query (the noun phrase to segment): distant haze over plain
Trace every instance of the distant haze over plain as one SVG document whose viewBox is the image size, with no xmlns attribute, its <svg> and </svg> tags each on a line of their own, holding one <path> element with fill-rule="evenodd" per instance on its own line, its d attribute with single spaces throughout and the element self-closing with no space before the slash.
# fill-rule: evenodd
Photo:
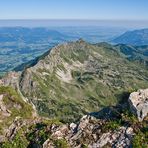
<svg viewBox="0 0 148 148">
<path fill-rule="evenodd" d="M 0 20 L 0 27 L 14 27 L 18 26 L 25 27 L 58 27 L 75 26 L 77 27 L 82 26 L 88 26 L 88 27 L 92 26 L 113 27 L 117 27 L 128 28 L 135 29 L 148 28 L 148 21 L 144 20 L 73 20 L 69 19 L 65 20 L 61 19 L 58 20 L 58 19 L 53 20 L 49 19 L 50 20 L 44 19 L 38 19 L 22 20 L 18 20 L 12 19 L 14 20 Z"/>
</svg>

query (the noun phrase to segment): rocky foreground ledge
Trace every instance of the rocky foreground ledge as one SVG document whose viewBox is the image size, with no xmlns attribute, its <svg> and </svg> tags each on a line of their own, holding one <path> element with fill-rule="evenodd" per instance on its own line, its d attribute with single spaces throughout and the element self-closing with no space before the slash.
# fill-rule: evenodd
<svg viewBox="0 0 148 148">
<path fill-rule="evenodd" d="M 147 103 L 148 89 L 144 90 L 140 90 L 136 92 L 131 93 L 130 97 L 125 101 L 113 107 L 109 107 L 105 108 L 98 112 L 92 113 L 88 115 L 82 117 L 78 123 L 64 124 L 54 120 L 45 119 L 37 117 L 34 119 L 27 120 L 23 120 L 20 118 L 16 118 L 5 134 L 5 138 L 3 137 L 4 141 L 0 145 L 2 148 L 17 147 L 23 148 L 27 147 L 44 148 L 83 148 L 87 147 L 90 148 L 113 147 L 119 148 L 134 147 L 148 147 L 148 118 L 147 114 L 148 112 Z"/>
</svg>

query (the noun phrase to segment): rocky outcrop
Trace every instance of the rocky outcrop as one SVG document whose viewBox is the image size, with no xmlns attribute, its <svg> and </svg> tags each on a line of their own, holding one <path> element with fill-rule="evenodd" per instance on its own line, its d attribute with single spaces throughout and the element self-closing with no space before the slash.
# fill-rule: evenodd
<svg viewBox="0 0 148 148">
<path fill-rule="evenodd" d="M 9 72 L 5 77 L 4 76 L 2 80 L 1 78 L 1 83 L 0 84 L 6 86 L 11 86 L 16 89 L 18 89 L 19 78 L 20 74 L 19 72 Z"/>
<path fill-rule="evenodd" d="M 9 117 L 11 115 L 11 111 L 9 111 L 3 101 L 3 99 L 4 95 L 0 95 L 0 113 L 2 118 L 2 116 L 5 117 Z"/>
<path fill-rule="evenodd" d="M 100 112 L 92 113 L 84 116 L 76 123 L 63 124 L 56 121 L 43 118 L 37 118 L 29 120 L 21 120 L 18 118 L 14 121 L 8 129 L 4 137 L 0 137 L 3 141 L 6 139 L 10 140 L 13 144 L 13 139 L 18 132 L 16 131 L 22 131 L 21 134 L 29 140 L 30 139 L 29 134 L 32 141 L 28 141 L 29 145 L 28 147 L 32 147 L 32 143 L 36 147 L 50 148 L 54 148 L 58 147 L 62 148 L 80 148 L 84 147 L 93 148 L 112 147 L 118 148 L 128 148 L 133 146 L 133 142 L 134 138 L 138 131 L 144 132 L 143 131 L 147 122 L 147 119 L 142 122 L 138 122 L 138 120 L 131 118 L 133 116 L 129 116 L 123 112 L 126 108 L 126 105 L 122 104 L 118 104 L 120 105 L 102 109 Z M 137 138 L 142 138 L 142 145 L 147 145 L 147 140 L 143 140 L 145 135 L 141 135 L 143 136 Z M 25 127 L 25 131 L 20 129 Z"/>
<path fill-rule="evenodd" d="M 120 128 L 112 132 L 108 132 L 103 134 L 102 135 L 99 140 L 95 143 L 94 143 L 88 147 L 96 148 L 103 147 L 107 145 L 110 145 L 112 147 L 116 147 L 120 148 L 124 147 L 122 148 L 129 147 L 131 145 L 131 141 L 133 134 L 133 129 L 129 127 L 120 127 Z"/>
<path fill-rule="evenodd" d="M 5 133 L 2 135 L 0 135 L 0 143 L 1 143 L 7 140 L 12 141 L 13 139 L 21 128 L 23 127 L 27 127 L 26 128 L 32 125 L 34 125 L 42 122 L 43 119 L 41 118 L 23 119 L 19 117 L 16 117 L 12 122 L 10 126 L 6 129 L 5 128 Z"/>
<path fill-rule="evenodd" d="M 112 131 L 113 130 L 107 131 L 103 131 L 103 126 L 105 126 L 106 122 L 102 120 L 97 119 L 94 117 L 89 115 L 82 117 L 82 118 L 77 126 L 73 125 L 69 127 L 70 126 L 64 125 L 63 126 L 56 128 L 58 129 L 54 129 L 50 139 L 46 140 L 44 144 L 43 143 L 43 148 L 50 148 L 54 147 L 53 141 L 49 140 L 52 139 L 57 140 L 62 139 L 66 140 L 70 148 L 79 148 L 85 145 L 86 146 L 89 148 L 100 148 L 105 146 L 116 147 L 124 148 L 126 147 L 130 147 L 132 138 L 134 133 L 132 128 L 127 126 L 122 126 Z"/>
<path fill-rule="evenodd" d="M 128 101 L 129 101 L 129 104 L 132 112 L 138 117 L 139 121 L 141 121 L 147 116 L 148 112 L 148 89 L 142 90 L 143 89 L 139 90 L 136 92 L 131 93 L 131 94 Z"/>
</svg>

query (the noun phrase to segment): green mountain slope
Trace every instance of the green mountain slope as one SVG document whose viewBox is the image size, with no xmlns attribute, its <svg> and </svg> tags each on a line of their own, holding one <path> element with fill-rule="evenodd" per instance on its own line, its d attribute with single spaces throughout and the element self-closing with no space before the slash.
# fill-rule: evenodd
<svg viewBox="0 0 148 148">
<path fill-rule="evenodd" d="M 20 118 L 25 120 L 26 119 L 32 118 L 33 112 L 32 106 L 29 104 L 23 101 L 21 97 L 13 88 L 9 87 L 1 86 L 0 84 L 0 137 L 3 133 L 4 136 L 6 131 L 7 132 L 8 127 L 12 124 L 14 120 Z M 1 136 L 0 141 L 2 138 Z"/>
<path fill-rule="evenodd" d="M 133 89 L 145 88 L 148 87 L 148 72 L 142 65 L 136 64 L 125 59 L 121 55 L 115 47 L 107 44 L 98 44 L 94 45 L 87 43 L 82 40 L 78 40 L 80 41 L 68 43 L 61 45 L 57 46 L 50 51 L 48 55 L 41 57 L 37 64 L 23 71 L 20 77 L 19 88 L 23 95 L 29 99 L 35 106 L 41 116 L 45 116 L 54 118 L 58 118 L 64 122 L 71 121 L 79 119 L 82 115 L 91 112 L 99 111 L 102 107 L 115 104 L 119 101 L 122 96 L 123 92 L 130 91 Z"/>
<path fill-rule="evenodd" d="M 118 50 L 118 51 L 122 53 L 123 56 L 127 58 L 127 59 L 131 61 L 135 61 L 145 65 L 146 66 L 148 66 L 148 47 L 147 45 L 141 46 L 134 46 L 123 44 L 119 44 L 114 47 Z"/>
<path fill-rule="evenodd" d="M 139 29 L 141 30 L 137 30 L 129 31 L 125 32 L 125 33 L 118 37 L 113 40 L 114 43 L 128 44 L 133 45 L 139 45 L 137 46 L 142 45 L 148 45 L 148 29 Z"/>
</svg>

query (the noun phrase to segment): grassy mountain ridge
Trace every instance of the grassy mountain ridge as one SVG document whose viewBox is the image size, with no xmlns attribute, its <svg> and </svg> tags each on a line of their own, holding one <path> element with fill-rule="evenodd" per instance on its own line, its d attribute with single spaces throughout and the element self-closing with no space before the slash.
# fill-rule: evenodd
<svg viewBox="0 0 148 148">
<path fill-rule="evenodd" d="M 86 42 L 82 40 L 76 42 L 72 42 L 57 46 L 52 49 L 50 53 L 40 60 L 32 67 L 25 69 L 22 73 L 19 84 L 20 89 L 24 96 L 28 98 L 36 107 L 40 115 L 54 118 L 56 117 L 63 121 L 71 121 L 76 120 L 84 114 L 100 110 L 104 106 L 116 104 L 119 100 L 123 92 L 129 91 L 133 89 L 144 88 L 148 87 L 147 79 L 148 73 L 144 66 L 129 61 L 125 58 L 123 58 L 119 52 L 115 47 L 111 45 L 99 44 L 94 45 Z"/>
<path fill-rule="evenodd" d="M 33 66 L 37 64 L 39 60 L 40 60 L 50 53 L 50 50 L 48 50 L 48 51 L 43 54 L 44 55 L 39 56 L 32 60 L 25 63 L 19 65 L 13 69 L 15 72 L 16 70 L 16 72 L 25 70 L 25 69 Z"/>
<path fill-rule="evenodd" d="M 112 45 L 105 42 L 100 43 L 96 44 L 96 45 L 100 46 L 104 46 L 106 48 L 110 48 L 110 49 L 114 48 L 115 52 L 116 50 L 120 55 L 121 56 L 129 60 L 130 61 L 134 61 L 132 62 L 138 63 L 147 67 L 148 65 L 148 45 L 134 46 L 135 45 L 121 44 Z"/>
</svg>

